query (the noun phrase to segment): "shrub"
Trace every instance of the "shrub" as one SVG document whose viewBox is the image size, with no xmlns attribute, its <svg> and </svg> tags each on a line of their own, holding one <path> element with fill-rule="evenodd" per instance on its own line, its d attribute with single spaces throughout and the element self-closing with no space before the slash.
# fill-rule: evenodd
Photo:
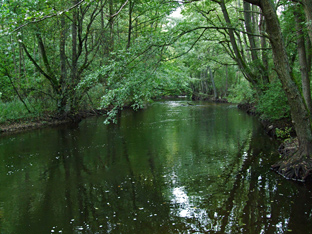
<svg viewBox="0 0 312 234">
<path fill-rule="evenodd" d="M 291 117 L 290 116 L 290 110 L 286 96 L 280 82 L 279 81 L 272 83 L 268 86 L 268 88 L 260 98 L 257 106 L 257 110 L 261 115 L 262 119 L 263 118 L 274 120 Z"/>
<path fill-rule="evenodd" d="M 0 123 L 9 120 L 14 120 L 22 118 L 28 117 L 29 114 L 23 103 L 18 100 L 13 100 L 15 101 L 5 102 L 0 102 Z"/>
<path fill-rule="evenodd" d="M 243 80 L 239 83 L 233 86 L 229 89 L 228 101 L 234 103 L 252 103 L 254 100 L 255 91 L 251 88 L 249 82 L 244 80 Z"/>
<path fill-rule="evenodd" d="M 41 116 L 45 111 L 50 111 L 48 112 L 54 111 L 56 107 L 54 102 L 47 100 L 44 101 L 36 99 L 27 100 L 27 99 L 24 100 L 28 107 L 31 111 L 31 113 L 29 113 L 22 102 L 18 99 L 13 99 L 12 101 L 4 102 L 3 103 L 0 99 L 0 123 L 2 123 L 8 121 L 14 121 L 27 118 L 32 118 Z"/>
</svg>

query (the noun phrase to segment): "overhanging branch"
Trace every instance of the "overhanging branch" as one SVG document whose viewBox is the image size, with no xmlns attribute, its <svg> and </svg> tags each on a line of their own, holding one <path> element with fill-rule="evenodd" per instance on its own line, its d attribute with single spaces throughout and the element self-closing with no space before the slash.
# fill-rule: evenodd
<svg viewBox="0 0 312 234">
<path fill-rule="evenodd" d="M 108 16 L 108 17 L 112 18 L 118 15 L 128 2 L 130 0 L 126 0 L 126 1 L 119 9 L 115 14 Z"/>
<path fill-rule="evenodd" d="M 36 18 L 31 21 L 28 22 L 20 26 L 13 30 L 10 34 L 15 32 L 28 25 L 33 23 L 37 23 L 43 21 L 47 19 L 52 18 L 59 15 L 64 14 L 62 13 L 67 12 L 77 7 L 82 4 L 85 0 L 81 0 L 81 1 L 67 9 L 63 11 L 60 11 L 56 13 L 42 17 L 43 18 L 36 19 Z"/>
</svg>

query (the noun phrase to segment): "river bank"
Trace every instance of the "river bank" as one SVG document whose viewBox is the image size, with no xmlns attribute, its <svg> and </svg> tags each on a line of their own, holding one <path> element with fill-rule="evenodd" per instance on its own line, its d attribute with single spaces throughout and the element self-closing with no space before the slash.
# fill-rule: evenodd
<svg viewBox="0 0 312 234">
<path fill-rule="evenodd" d="M 290 167 L 287 169 L 288 173 L 287 174 L 281 173 L 279 169 L 281 165 L 286 165 L 291 164 L 292 160 L 290 160 L 295 154 L 299 148 L 299 143 L 294 127 L 293 123 L 291 119 L 287 118 L 276 120 L 261 119 L 255 108 L 252 104 L 241 104 L 237 107 L 250 115 L 254 115 L 259 117 L 259 119 L 267 134 L 268 135 L 276 139 L 280 144 L 277 150 L 279 153 L 281 158 L 280 161 L 275 163 L 276 164 L 271 165 L 271 169 L 282 176 L 286 179 L 290 179 L 299 182 L 307 182 L 311 183 L 312 180 L 308 170 L 304 168 L 308 168 L 307 164 L 304 160 L 300 164 L 304 165 L 298 169 L 294 167 Z M 304 176 L 299 176 L 300 169 L 303 172 Z"/>
<path fill-rule="evenodd" d="M 39 117 L 13 120 L 4 122 L 0 124 L 0 135 L 9 134 L 25 131 L 43 128 L 48 127 L 58 126 L 60 125 L 80 122 L 82 119 L 93 116 L 106 114 L 108 110 L 100 109 L 94 109 L 92 110 L 82 110 L 77 113 L 73 114 L 69 114 L 65 116 L 61 116 L 57 113 L 53 113 L 45 114 Z"/>
<path fill-rule="evenodd" d="M 257 114 L 256 108 L 253 104 L 247 103 L 243 103 L 245 104 L 238 104 L 238 108 L 243 111 L 244 111 L 248 114 L 253 116 L 257 116 L 267 134 L 272 137 L 279 138 L 284 138 L 281 136 L 279 136 L 278 131 L 282 132 L 288 129 L 290 137 L 295 137 L 296 135 L 292 121 L 288 118 L 285 118 L 277 120 L 262 119 L 258 113 Z"/>
</svg>

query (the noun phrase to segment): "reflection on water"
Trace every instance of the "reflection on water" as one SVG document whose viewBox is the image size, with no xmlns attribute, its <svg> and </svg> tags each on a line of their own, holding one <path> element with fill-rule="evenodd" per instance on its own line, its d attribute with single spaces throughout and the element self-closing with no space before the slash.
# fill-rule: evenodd
<svg viewBox="0 0 312 234">
<path fill-rule="evenodd" d="M 309 233 L 312 226 L 312 195 L 309 187 L 284 180 L 269 170 L 270 164 L 277 160 L 276 144 L 264 134 L 257 120 L 229 105 L 222 105 L 200 102 L 189 103 L 185 101 L 156 102 L 146 110 L 135 112 L 124 110 L 117 125 L 103 125 L 104 118 L 93 118 L 85 120 L 77 127 L 66 126 L 29 132 L 0 138 L 0 233 L 171 233 L 288 233 Z"/>
</svg>

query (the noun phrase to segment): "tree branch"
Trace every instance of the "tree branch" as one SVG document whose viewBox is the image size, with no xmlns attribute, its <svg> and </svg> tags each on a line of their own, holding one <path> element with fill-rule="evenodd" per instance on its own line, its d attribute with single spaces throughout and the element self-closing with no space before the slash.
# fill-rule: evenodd
<svg viewBox="0 0 312 234">
<path fill-rule="evenodd" d="M 54 91 L 58 92 L 58 84 L 57 80 L 46 73 L 38 64 L 34 59 L 29 53 L 24 43 L 20 42 L 27 56 L 38 70 L 39 70 L 39 72 L 49 80 L 52 85 L 52 86 L 54 90 Z"/>
<path fill-rule="evenodd" d="M 81 0 L 81 1 L 67 9 L 63 11 L 58 12 L 50 15 L 45 16 L 41 18 L 37 19 L 36 18 L 31 21 L 24 24 L 18 27 L 11 32 L 12 33 L 13 33 L 28 25 L 33 23 L 37 23 L 43 21 L 47 19 L 52 18 L 59 15 L 64 14 L 62 13 L 67 12 L 77 7 L 82 4 L 85 0 Z"/>
<path fill-rule="evenodd" d="M 118 15 L 128 2 L 130 0 L 126 0 L 126 1 L 119 9 L 115 14 L 108 16 L 108 17 L 112 18 Z"/>
<path fill-rule="evenodd" d="M 190 51 L 192 50 L 195 45 L 200 39 L 203 35 L 207 29 L 204 29 L 202 33 L 200 35 L 194 42 L 191 46 L 186 52 L 182 53 L 179 55 L 175 56 L 175 57 L 164 60 L 161 61 L 167 61 L 175 59 L 180 57 L 186 54 Z"/>
<path fill-rule="evenodd" d="M 4 71 L 4 75 L 6 75 L 9 79 L 12 86 L 18 97 L 25 107 L 29 113 L 31 113 L 30 109 L 28 107 L 21 96 L 16 87 L 13 81 L 12 77 L 6 67 L 3 67 Z"/>
<path fill-rule="evenodd" d="M 246 2 L 250 3 L 254 5 L 260 6 L 260 1 L 262 0 L 243 0 Z"/>
</svg>

